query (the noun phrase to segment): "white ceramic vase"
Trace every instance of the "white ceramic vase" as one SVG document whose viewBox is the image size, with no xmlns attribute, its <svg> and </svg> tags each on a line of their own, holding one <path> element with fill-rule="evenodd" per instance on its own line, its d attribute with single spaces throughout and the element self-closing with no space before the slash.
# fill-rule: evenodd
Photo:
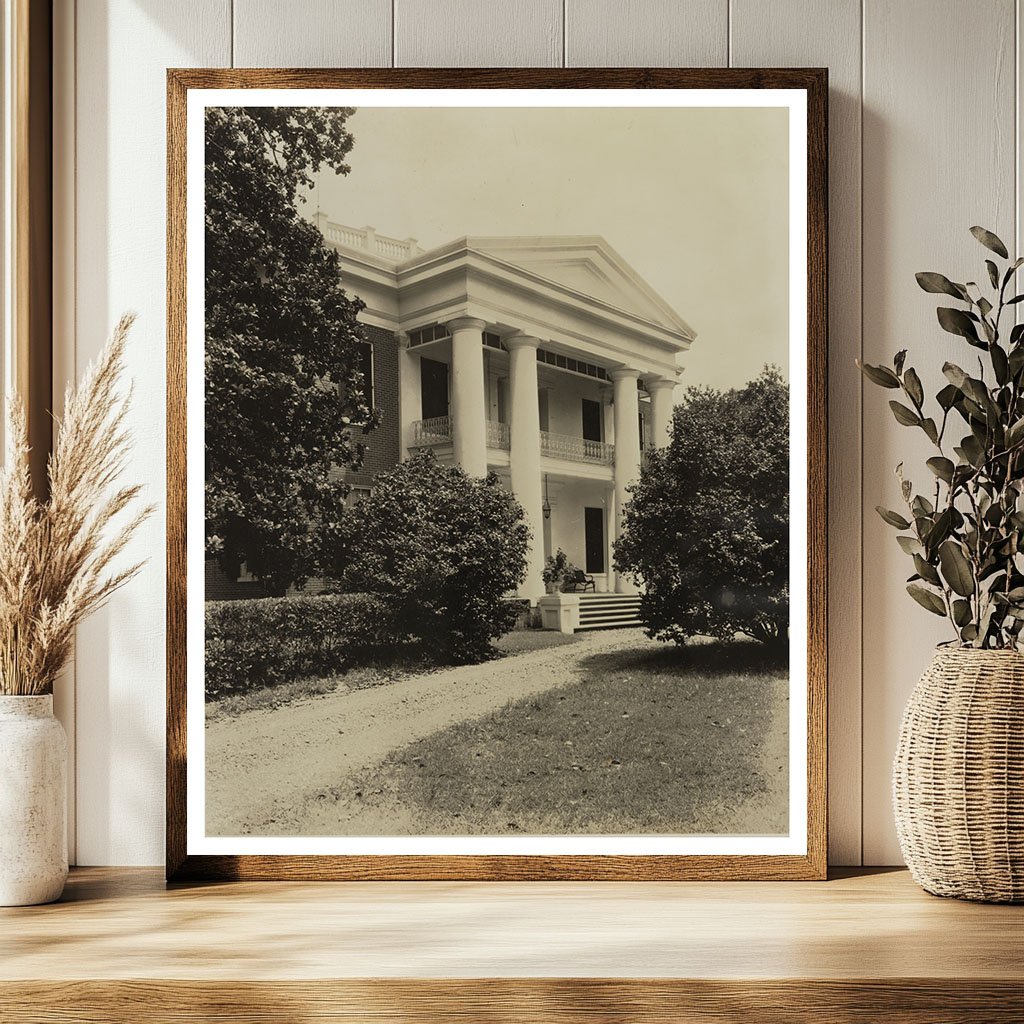
<svg viewBox="0 0 1024 1024">
<path fill-rule="evenodd" d="M 63 727 L 53 715 L 52 695 L 0 696 L 0 906 L 22 906 L 52 902 L 61 896 L 68 874 L 67 844 L 65 811 L 66 801 L 67 744 Z"/>
</svg>

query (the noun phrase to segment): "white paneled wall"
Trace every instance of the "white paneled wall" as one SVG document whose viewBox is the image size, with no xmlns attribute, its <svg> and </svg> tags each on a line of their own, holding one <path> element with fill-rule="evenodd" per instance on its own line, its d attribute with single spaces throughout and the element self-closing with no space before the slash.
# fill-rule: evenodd
<svg viewBox="0 0 1024 1024">
<path fill-rule="evenodd" d="M 165 68 L 179 66 L 219 66 L 231 64 L 231 0 L 194 0 L 188 3 L 150 0 L 77 0 L 75 19 L 75 201 L 74 335 L 55 339 L 58 346 L 74 344 L 76 358 L 55 360 L 57 365 L 85 368 L 123 311 L 134 308 L 140 316 L 126 357 L 135 388 L 130 421 L 136 444 L 128 476 L 147 485 L 148 497 L 161 506 L 132 544 L 129 557 L 148 559 L 145 569 L 79 631 L 74 675 L 76 724 L 75 777 L 78 863 L 86 864 L 163 862 L 164 700 L 164 525 L 163 521 L 165 366 Z M 57 187 L 70 171 L 60 166 Z"/>
<path fill-rule="evenodd" d="M 889 358 L 895 348 L 908 348 L 908 365 L 917 365 L 927 391 L 941 385 L 941 364 L 947 359 L 963 362 L 963 347 L 934 325 L 935 298 L 915 289 L 914 272 L 937 269 L 957 280 L 978 280 L 983 251 L 967 233 L 972 224 L 988 226 L 1012 245 L 1016 213 L 1016 12 L 1013 0 L 901 0 L 897 4 L 867 0 L 864 27 L 865 62 L 863 151 L 864 355 L 873 364 Z M 899 499 L 891 467 L 905 457 L 908 466 L 921 464 L 930 452 L 921 432 L 898 428 L 882 415 L 885 403 L 876 389 L 865 395 L 863 589 L 864 856 L 867 863 L 886 863 L 898 858 L 888 807 L 890 753 L 894 748 L 900 712 L 935 643 L 947 639 L 940 619 L 907 604 L 905 559 L 873 508 Z"/>
<path fill-rule="evenodd" d="M 634 0 L 624 3 L 619 0 L 570 0 L 566 5 L 566 67 L 722 67 L 728 65 L 728 38 L 729 4 L 720 0 Z"/>
<path fill-rule="evenodd" d="M 1020 195 L 1021 0 L 501 0 L 61 0 L 58 47 L 59 142 L 58 195 L 68 197 L 60 217 L 59 309 L 74 311 L 74 324 L 58 337 L 57 365 L 70 375 L 90 358 L 123 308 L 135 308 L 141 316 L 129 360 L 136 385 L 134 425 L 138 446 L 130 472 L 159 500 L 163 490 L 164 202 L 164 71 L 169 66 L 829 66 L 831 74 L 831 433 L 830 838 L 833 863 L 892 863 L 899 860 L 889 810 L 889 767 L 902 704 L 939 635 L 932 620 L 902 593 L 906 566 L 872 508 L 893 499 L 891 466 L 904 456 L 911 465 L 921 452 L 915 437 L 888 420 L 880 394 L 863 393 L 853 358 L 881 361 L 905 346 L 927 382 L 952 348 L 933 325 L 932 301 L 912 283 L 915 270 L 934 269 L 969 278 L 981 256 L 966 229 L 980 222 L 1021 245 Z M 75 738 L 77 852 L 80 863 L 160 863 L 163 855 L 163 527 L 155 518 L 134 547 L 150 560 L 144 571 L 81 636 L 75 668 L 59 700 Z"/>
</svg>

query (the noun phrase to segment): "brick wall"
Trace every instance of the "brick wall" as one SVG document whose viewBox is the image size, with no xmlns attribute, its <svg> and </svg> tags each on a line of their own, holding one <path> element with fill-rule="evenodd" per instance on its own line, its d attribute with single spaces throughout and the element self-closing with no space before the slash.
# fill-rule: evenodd
<svg viewBox="0 0 1024 1024">
<path fill-rule="evenodd" d="M 399 382 L 398 346 L 394 333 L 385 329 L 363 324 L 364 335 L 373 347 L 373 392 L 374 404 L 379 414 L 380 422 L 377 428 L 361 438 L 366 447 L 366 453 L 359 471 L 344 470 L 345 479 L 353 485 L 369 486 L 376 474 L 393 467 L 400 461 Z"/>
<path fill-rule="evenodd" d="M 254 580 L 233 580 L 226 574 L 214 559 L 206 559 L 205 564 L 205 600 L 212 601 L 251 599 L 268 597 L 267 592 L 259 582 Z"/>
</svg>

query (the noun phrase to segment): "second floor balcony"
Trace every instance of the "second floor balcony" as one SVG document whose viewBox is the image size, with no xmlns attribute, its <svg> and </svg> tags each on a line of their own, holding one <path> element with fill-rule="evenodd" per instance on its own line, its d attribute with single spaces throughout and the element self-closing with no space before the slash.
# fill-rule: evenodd
<svg viewBox="0 0 1024 1024">
<path fill-rule="evenodd" d="M 614 444 L 574 436 L 540 431 L 541 455 L 563 460 L 602 465 L 612 465 L 614 461 Z M 452 444 L 452 417 L 442 416 L 413 422 L 413 447 L 437 447 Z M 509 425 L 488 419 L 487 424 L 487 447 L 507 451 L 510 447 Z"/>
</svg>

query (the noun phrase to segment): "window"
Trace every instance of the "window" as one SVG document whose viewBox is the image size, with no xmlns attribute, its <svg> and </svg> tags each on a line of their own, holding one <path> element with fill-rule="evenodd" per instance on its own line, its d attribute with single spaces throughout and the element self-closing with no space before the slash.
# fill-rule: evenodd
<svg viewBox="0 0 1024 1024">
<path fill-rule="evenodd" d="M 607 371 L 603 367 L 542 349 L 538 349 L 538 361 L 575 373 L 607 381 L 609 379 Z"/>
<path fill-rule="evenodd" d="M 588 399 L 582 399 L 582 439 L 601 442 L 603 440 L 602 423 L 602 403 Z"/>
<path fill-rule="evenodd" d="M 604 511 L 602 507 L 584 507 L 585 540 L 585 553 L 586 573 L 605 573 L 605 548 Z"/>
<path fill-rule="evenodd" d="M 449 416 L 449 390 L 448 377 L 449 369 L 447 364 L 421 356 L 421 416 L 423 420 Z"/>
<path fill-rule="evenodd" d="M 374 369 L 373 348 L 372 344 L 368 342 L 360 342 L 357 360 L 357 365 L 362 377 L 362 390 L 367 405 L 371 410 L 374 405 L 374 384 L 373 373 Z"/>
<path fill-rule="evenodd" d="M 345 505 L 350 508 L 355 506 L 360 502 L 369 498 L 371 494 L 371 488 L 367 486 L 352 485 L 345 499 Z"/>
<path fill-rule="evenodd" d="M 410 347 L 413 347 L 433 341 L 445 339 L 449 337 L 449 333 L 446 327 L 440 324 L 434 324 L 408 332 Z"/>
<path fill-rule="evenodd" d="M 497 413 L 497 422 L 504 424 L 509 423 L 509 382 L 507 378 L 498 378 L 496 385 Z"/>
</svg>

